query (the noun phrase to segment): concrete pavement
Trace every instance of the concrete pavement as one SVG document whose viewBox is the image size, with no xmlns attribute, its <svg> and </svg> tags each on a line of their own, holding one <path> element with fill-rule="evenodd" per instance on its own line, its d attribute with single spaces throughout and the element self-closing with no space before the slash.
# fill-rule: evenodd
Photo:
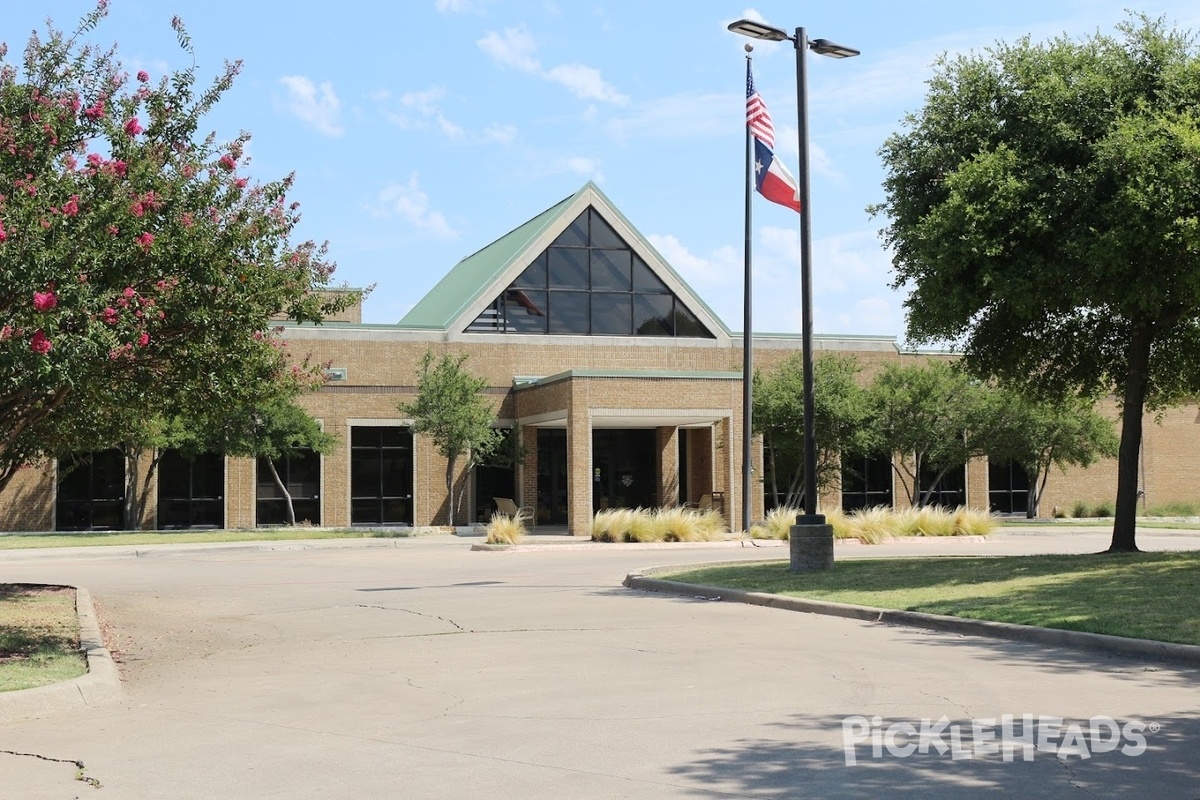
<svg viewBox="0 0 1200 800">
<path fill-rule="evenodd" d="M 113 700 L 36 719 L 0 721 L 0 798 L 675 797 L 1200 797 L 1200 697 L 1195 690 L 1200 671 L 1156 662 L 633 591 L 618 586 L 627 573 L 655 565 L 787 555 L 767 548 L 592 549 L 566 545 L 500 553 L 470 552 L 468 542 L 447 537 L 357 547 L 313 542 L 271 549 L 170 547 L 139 555 L 0 553 L 4 581 L 71 583 L 90 589 L 124 679 L 124 691 Z M 1054 737 L 1050 723 L 1034 725 L 1053 744 L 1071 724 L 1110 719 L 1147 740 L 1145 753 L 1096 752 L 1058 757 L 1047 749 L 1012 762 L 969 743 L 905 756 L 902 739 L 884 742 L 888 727 L 942 718 L 970 734 L 972 722 L 1023 714 L 1067 719 Z M 986 543 L 938 543 L 838 548 L 838 558 L 905 553 L 1084 552 L 1103 549 L 1107 534 L 1018 530 Z M 1143 531 L 1146 549 L 1196 549 L 1196 535 Z M 75 781 L 77 760 L 100 789 Z"/>
</svg>

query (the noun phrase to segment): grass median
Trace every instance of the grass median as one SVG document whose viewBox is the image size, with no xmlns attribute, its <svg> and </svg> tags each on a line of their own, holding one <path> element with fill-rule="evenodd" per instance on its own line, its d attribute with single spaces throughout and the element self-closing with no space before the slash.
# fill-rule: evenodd
<svg viewBox="0 0 1200 800">
<path fill-rule="evenodd" d="M 86 661 L 79 650 L 78 619 L 75 606 L 75 590 L 69 587 L 11 584 L 0 584 L 0 692 L 32 688 L 75 678 L 87 671 Z"/>
<path fill-rule="evenodd" d="M 786 561 L 720 565 L 654 574 L 655 578 L 888 609 L 893 609 L 1196 645 L 1200 645 L 1200 618 L 1195 609 L 1195 598 L 1200 595 L 1200 551 L 1121 554 L 875 559 L 843 560 L 830 572 L 791 573 Z"/>
</svg>

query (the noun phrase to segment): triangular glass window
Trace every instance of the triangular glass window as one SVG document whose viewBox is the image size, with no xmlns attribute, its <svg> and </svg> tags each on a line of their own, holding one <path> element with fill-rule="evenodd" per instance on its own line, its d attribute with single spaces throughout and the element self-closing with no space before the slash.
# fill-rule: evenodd
<svg viewBox="0 0 1200 800">
<path fill-rule="evenodd" d="M 588 207 L 468 326 L 467 332 L 482 332 L 621 336 L 714 337 L 595 209 Z"/>
</svg>

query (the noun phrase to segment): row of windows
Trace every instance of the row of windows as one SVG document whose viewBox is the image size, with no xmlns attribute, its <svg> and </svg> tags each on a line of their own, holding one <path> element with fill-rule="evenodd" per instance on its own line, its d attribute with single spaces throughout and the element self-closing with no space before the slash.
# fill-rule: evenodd
<svg viewBox="0 0 1200 800">
<path fill-rule="evenodd" d="M 404 427 L 353 427 L 351 431 L 351 523 L 355 525 L 404 525 L 413 523 L 413 466 L 411 429 Z M 118 450 L 110 450 L 61 462 L 56 507 L 57 530 L 117 530 L 123 528 L 124 498 L 124 459 Z M 222 457 L 210 453 L 187 459 L 175 451 L 166 451 L 159 465 L 158 520 L 160 529 L 219 528 L 224 526 L 224 463 Z M 318 453 L 310 452 L 302 456 L 277 460 L 273 464 L 261 458 L 257 464 L 256 517 L 258 525 L 278 525 L 287 523 L 285 489 L 291 497 L 296 521 L 320 524 L 321 459 Z M 847 459 L 843 462 L 842 508 L 846 511 L 893 504 L 893 479 L 891 461 L 885 456 Z M 1028 507 L 1029 481 L 1024 469 L 1014 463 L 989 463 L 989 505 L 997 513 L 1024 513 Z M 950 507 L 966 504 L 965 471 L 960 468 L 943 475 L 932 495 L 931 502 Z M 502 477 L 490 478 L 483 495 L 511 493 L 504 484 L 511 481 L 511 470 Z M 922 490 L 929 488 L 936 474 L 923 473 Z M 778 499 L 767 497 L 768 508 L 778 505 Z"/>
<path fill-rule="evenodd" d="M 359 525 L 413 524 L 412 497 L 413 473 L 411 428 L 389 427 L 352 427 L 351 432 L 351 524 Z M 60 530 L 118 530 L 124 527 L 125 467 L 123 455 L 116 449 L 60 461 L 56 505 L 56 528 Z M 158 468 L 158 525 L 160 529 L 216 528 L 224 527 L 224 458 L 206 453 L 191 459 L 171 450 L 165 452 Z M 272 462 L 260 458 L 257 465 L 256 516 L 257 525 L 278 525 L 287 523 L 287 501 L 284 490 L 291 496 L 296 521 L 320 524 L 321 458 L 311 451 L 303 455 Z"/>
</svg>

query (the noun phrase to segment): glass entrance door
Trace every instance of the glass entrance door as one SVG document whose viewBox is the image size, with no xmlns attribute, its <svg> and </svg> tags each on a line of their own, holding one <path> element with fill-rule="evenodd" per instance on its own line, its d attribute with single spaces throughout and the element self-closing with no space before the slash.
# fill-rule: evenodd
<svg viewBox="0 0 1200 800">
<path fill-rule="evenodd" d="M 653 508 L 658 506 L 658 488 L 656 434 L 655 429 L 602 429 L 593 431 L 593 511 L 609 508 Z"/>
</svg>

